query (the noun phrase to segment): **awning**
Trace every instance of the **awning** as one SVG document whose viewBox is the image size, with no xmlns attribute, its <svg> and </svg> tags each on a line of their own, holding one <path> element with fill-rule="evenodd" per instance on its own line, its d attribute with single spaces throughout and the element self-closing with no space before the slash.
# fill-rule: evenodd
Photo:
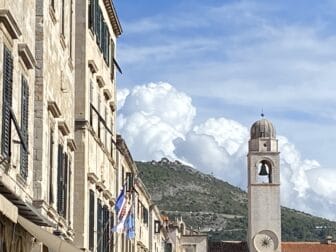
<svg viewBox="0 0 336 252">
<path fill-rule="evenodd" d="M 64 240 L 63 240 L 56 236 L 44 230 L 40 227 L 26 219 L 24 217 L 18 216 L 18 223 L 26 230 L 38 240 L 41 242 L 51 250 L 54 252 L 83 252 L 82 250 L 77 248 L 71 244 Z"/>
<path fill-rule="evenodd" d="M 0 193 L 0 212 L 13 222 L 16 223 L 17 223 L 18 213 L 18 208 L 3 196 Z"/>
<path fill-rule="evenodd" d="M 37 209 L 29 203 L 24 201 L 13 192 L 7 188 L 7 187 L 3 182 L 1 178 L 0 179 L 0 194 L 13 204 L 18 210 L 18 214 L 41 226 L 47 226 L 54 227 L 55 225 L 40 213 L 39 213 Z"/>
</svg>

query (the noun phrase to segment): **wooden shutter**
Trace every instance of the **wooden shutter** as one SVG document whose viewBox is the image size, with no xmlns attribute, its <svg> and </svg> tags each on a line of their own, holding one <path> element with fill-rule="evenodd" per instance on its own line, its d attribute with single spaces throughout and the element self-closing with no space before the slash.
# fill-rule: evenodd
<svg viewBox="0 0 336 252">
<path fill-rule="evenodd" d="M 109 252 L 109 245 L 108 247 L 109 241 L 109 232 L 110 228 L 109 221 L 109 211 L 107 206 L 104 206 L 103 211 L 103 238 L 104 242 L 103 243 L 103 252 Z"/>
<path fill-rule="evenodd" d="M 102 220 L 103 216 L 102 209 L 101 200 L 98 199 L 97 204 L 97 252 L 102 252 L 103 244 L 102 245 L 103 241 L 103 225 Z"/>
<path fill-rule="evenodd" d="M 114 62 L 113 58 L 114 60 L 115 49 L 115 45 L 113 40 L 111 40 L 111 46 L 109 47 L 111 47 L 110 51 L 111 49 L 110 56 L 111 54 L 110 58 L 111 57 L 110 61 L 111 63 L 110 62 L 111 75 L 111 79 L 113 80 L 115 76 L 114 77 L 115 73 L 115 67 Z"/>
<path fill-rule="evenodd" d="M 49 202 L 50 204 L 54 203 L 54 199 L 53 182 L 53 158 L 54 140 L 54 132 L 51 128 L 50 130 L 49 143 Z"/>
<path fill-rule="evenodd" d="M 105 46 L 106 42 L 105 38 L 106 30 L 106 25 L 103 19 L 102 13 L 101 15 L 101 46 L 100 46 L 103 56 L 104 60 L 106 60 L 105 57 Z"/>
<path fill-rule="evenodd" d="M 127 172 L 126 175 L 126 191 L 129 192 L 132 190 L 133 186 L 133 176 L 131 172 Z"/>
<path fill-rule="evenodd" d="M 63 175 L 64 181 L 63 188 L 62 196 L 63 194 L 63 217 L 65 218 L 69 217 L 66 215 L 68 215 L 67 211 L 68 207 L 68 171 L 68 154 L 66 153 L 63 154 L 64 160 L 63 158 L 64 163 L 63 168 Z"/>
<path fill-rule="evenodd" d="M 10 152 L 11 146 L 11 115 L 10 111 L 12 104 L 12 93 L 13 71 L 13 59 L 10 51 L 4 46 L 3 75 L 3 104 L 2 133 L 1 152 L 4 158 L 9 158 L 11 154 Z"/>
<path fill-rule="evenodd" d="M 89 28 L 94 34 L 94 22 L 95 22 L 94 18 L 95 2 L 94 0 L 89 0 L 89 4 L 88 9 L 89 12 L 88 17 L 89 18 L 88 21 Z"/>
<path fill-rule="evenodd" d="M 62 21 L 61 26 L 61 33 L 64 37 L 65 33 L 65 15 L 64 10 L 65 12 L 65 8 L 64 4 L 65 6 L 65 2 L 66 1 L 62 0 L 61 5 L 62 3 L 61 10 L 61 23 Z"/>
<path fill-rule="evenodd" d="M 147 208 L 144 207 L 143 212 L 143 219 L 145 224 L 148 224 L 148 212 Z"/>
<path fill-rule="evenodd" d="M 98 46 L 100 46 L 101 23 L 101 11 L 99 5 L 98 0 L 96 0 L 95 9 L 96 28 L 96 41 Z"/>
<path fill-rule="evenodd" d="M 57 174 L 57 209 L 59 214 L 62 215 L 64 214 L 64 181 L 63 164 L 64 166 L 63 159 L 63 147 L 60 143 L 58 146 L 58 155 Z"/>
<path fill-rule="evenodd" d="M 110 221 L 109 236 L 109 242 L 110 252 L 113 252 L 114 250 L 114 233 L 112 231 L 112 227 L 114 227 L 114 216 L 112 212 L 110 214 Z"/>
<path fill-rule="evenodd" d="M 28 147 L 28 117 L 29 113 L 28 109 L 29 103 L 29 89 L 28 84 L 26 79 L 22 76 L 21 99 L 21 133 L 26 146 Z M 23 145 L 21 145 L 20 150 L 20 175 L 25 179 L 27 178 L 28 174 L 28 151 L 23 148 Z"/>
<path fill-rule="evenodd" d="M 94 224 L 95 210 L 94 212 L 95 200 L 94 191 L 90 190 L 89 205 L 89 248 L 92 252 L 94 249 Z"/>
<path fill-rule="evenodd" d="M 68 222 L 70 225 L 71 218 L 70 220 L 71 212 L 71 196 L 70 198 L 71 193 L 71 189 L 72 173 L 72 160 L 71 155 L 68 155 L 68 176 L 67 191 L 67 195 L 68 195 L 66 199 L 67 199 L 67 210 Z"/>
</svg>

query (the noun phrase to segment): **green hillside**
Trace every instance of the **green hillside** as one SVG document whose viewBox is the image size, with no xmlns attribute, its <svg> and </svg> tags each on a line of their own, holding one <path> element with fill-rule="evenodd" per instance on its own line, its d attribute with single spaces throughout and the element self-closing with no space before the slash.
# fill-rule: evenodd
<svg viewBox="0 0 336 252">
<path fill-rule="evenodd" d="M 167 159 L 163 159 L 159 162 L 137 162 L 141 178 L 151 194 L 153 200 L 159 207 L 164 212 L 172 218 L 181 216 L 188 226 L 208 233 L 211 240 L 245 240 L 247 227 L 247 197 L 246 192 L 212 176 L 204 174 L 190 167 L 183 165 L 176 161 L 170 163 Z M 305 213 L 282 207 L 282 240 L 287 241 L 315 241 L 324 239 L 327 234 L 332 234 L 336 229 L 336 223 L 323 218 L 315 217 Z"/>
</svg>

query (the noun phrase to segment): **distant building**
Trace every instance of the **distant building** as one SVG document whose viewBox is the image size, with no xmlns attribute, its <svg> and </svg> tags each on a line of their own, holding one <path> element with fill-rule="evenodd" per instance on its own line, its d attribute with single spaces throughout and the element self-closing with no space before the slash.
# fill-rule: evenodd
<svg viewBox="0 0 336 252">
<path fill-rule="evenodd" d="M 166 225 L 168 234 L 168 238 L 166 248 L 166 252 L 201 252 L 208 251 L 208 238 L 207 234 L 205 234 L 189 229 L 181 218 L 174 221 L 165 220 L 168 224 Z"/>
</svg>

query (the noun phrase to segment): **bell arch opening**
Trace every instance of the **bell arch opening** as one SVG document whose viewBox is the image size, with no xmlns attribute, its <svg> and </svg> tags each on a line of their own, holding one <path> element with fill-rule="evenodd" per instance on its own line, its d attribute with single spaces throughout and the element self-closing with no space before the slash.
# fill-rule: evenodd
<svg viewBox="0 0 336 252">
<path fill-rule="evenodd" d="M 261 161 L 257 163 L 256 170 L 256 183 L 265 184 L 271 184 L 272 182 L 272 165 L 269 161 L 265 160 L 261 160 Z"/>
</svg>

